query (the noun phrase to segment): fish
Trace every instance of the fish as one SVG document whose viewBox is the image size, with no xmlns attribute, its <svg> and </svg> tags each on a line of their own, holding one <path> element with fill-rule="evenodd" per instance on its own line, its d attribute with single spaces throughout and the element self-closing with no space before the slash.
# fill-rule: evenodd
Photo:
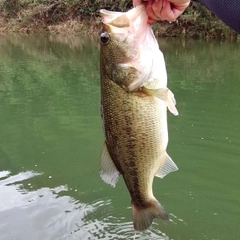
<svg viewBox="0 0 240 240">
<path fill-rule="evenodd" d="M 134 229 L 138 231 L 144 231 L 150 227 L 154 218 L 160 218 L 164 220 L 169 220 L 169 215 L 159 201 L 154 197 L 152 187 L 154 176 L 162 178 L 171 172 L 178 170 L 178 168 L 166 151 L 168 142 L 167 109 L 175 115 L 178 115 L 174 94 L 167 87 L 167 75 L 164 57 L 162 52 L 160 51 L 158 43 L 150 26 L 147 22 L 148 18 L 144 3 L 125 12 L 117 12 L 101 9 L 100 13 L 102 20 L 102 29 L 100 35 L 100 68 L 101 90 L 101 114 L 105 138 L 101 154 L 99 170 L 101 177 L 106 183 L 115 186 L 121 174 L 131 197 L 132 215 Z"/>
</svg>

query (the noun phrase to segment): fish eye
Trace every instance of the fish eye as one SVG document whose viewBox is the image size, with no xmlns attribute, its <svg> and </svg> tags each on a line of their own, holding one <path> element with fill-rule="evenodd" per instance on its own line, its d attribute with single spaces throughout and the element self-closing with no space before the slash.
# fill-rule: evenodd
<svg viewBox="0 0 240 240">
<path fill-rule="evenodd" d="M 104 44 L 108 43 L 109 39 L 109 34 L 107 32 L 103 32 L 102 34 L 101 32 L 100 39 L 101 37 L 101 42 Z"/>
</svg>

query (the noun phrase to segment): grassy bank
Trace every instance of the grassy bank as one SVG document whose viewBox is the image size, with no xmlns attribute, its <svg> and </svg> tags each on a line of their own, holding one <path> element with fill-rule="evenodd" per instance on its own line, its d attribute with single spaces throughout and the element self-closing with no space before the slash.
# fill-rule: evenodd
<svg viewBox="0 0 240 240">
<path fill-rule="evenodd" d="M 98 33 L 101 26 L 101 21 L 99 15 L 99 9 L 103 8 L 116 11 L 126 11 L 132 7 L 132 0 L 120 0 L 118 1 L 108 0 L 32 0 L 0 0 L 0 32 L 23 32 L 27 33 L 38 32 L 46 32 L 68 34 Z M 153 25 L 154 32 L 158 36 L 167 37 L 171 36 L 174 37 L 209 38 L 236 38 L 237 34 L 229 28 L 204 7 L 197 3 L 191 3 L 190 7 L 187 10 L 176 22 L 170 24 L 167 22 L 159 22 Z"/>
</svg>

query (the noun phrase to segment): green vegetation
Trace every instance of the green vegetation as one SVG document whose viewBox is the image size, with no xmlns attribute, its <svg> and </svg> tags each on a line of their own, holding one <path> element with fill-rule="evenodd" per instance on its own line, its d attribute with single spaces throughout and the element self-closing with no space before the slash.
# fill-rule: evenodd
<svg viewBox="0 0 240 240">
<path fill-rule="evenodd" d="M 173 36 L 185 35 L 194 38 L 237 38 L 237 33 L 235 32 L 227 26 L 211 12 L 206 8 L 200 4 L 193 1 L 190 6 L 183 15 L 181 15 L 180 19 L 176 21 L 170 29 L 168 29 L 168 33 L 173 32 Z"/>
<path fill-rule="evenodd" d="M 15 32 L 35 32 L 44 31 L 56 33 L 74 34 L 81 33 L 96 33 L 99 31 L 100 27 L 99 9 L 104 8 L 109 10 L 122 11 L 126 11 L 132 7 L 132 0 L 121 0 L 117 1 L 109 0 L 29 0 L 0 0 L 0 31 L 4 32 L 8 31 Z M 167 22 L 159 22 L 153 25 L 153 28 L 157 36 L 176 36 L 196 38 L 237 38 L 237 34 L 228 27 L 204 7 L 197 3 L 193 2 L 183 15 L 175 22 L 170 24 Z"/>
</svg>

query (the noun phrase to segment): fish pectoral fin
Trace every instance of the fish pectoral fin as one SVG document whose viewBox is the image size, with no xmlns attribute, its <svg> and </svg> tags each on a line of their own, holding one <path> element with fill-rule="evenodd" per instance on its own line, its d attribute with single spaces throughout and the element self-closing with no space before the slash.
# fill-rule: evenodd
<svg viewBox="0 0 240 240">
<path fill-rule="evenodd" d="M 167 88 L 152 89 L 146 88 L 144 85 L 143 87 L 143 91 L 149 95 L 151 95 L 156 97 L 164 101 L 166 104 L 170 112 L 176 116 L 178 115 L 178 111 L 175 105 L 176 105 L 176 101 L 174 97 L 174 95 L 171 90 Z"/>
<path fill-rule="evenodd" d="M 163 88 L 153 89 L 147 88 L 145 85 L 144 87 L 143 85 L 142 90 L 149 95 L 154 96 L 164 101 L 165 103 L 167 100 L 167 96 L 168 88 Z"/>
<path fill-rule="evenodd" d="M 155 175 L 157 177 L 163 178 L 164 177 L 169 173 L 173 172 L 178 170 L 178 168 L 169 155 L 166 152 L 166 156 L 165 154 L 163 162 L 158 171 Z"/>
<path fill-rule="evenodd" d="M 176 105 L 176 101 L 174 97 L 174 95 L 170 89 L 168 89 L 167 96 L 167 106 L 170 112 L 176 116 L 179 114 L 177 109 L 175 105 Z"/>
<path fill-rule="evenodd" d="M 106 144 L 105 142 L 101 153 L 100 168 L 100 175 L 103 181 L 112 186 L 115 187 L 116 184 L 120 175 L 120 174 L 111 158 L 107 148 Z"/>
</svg>

